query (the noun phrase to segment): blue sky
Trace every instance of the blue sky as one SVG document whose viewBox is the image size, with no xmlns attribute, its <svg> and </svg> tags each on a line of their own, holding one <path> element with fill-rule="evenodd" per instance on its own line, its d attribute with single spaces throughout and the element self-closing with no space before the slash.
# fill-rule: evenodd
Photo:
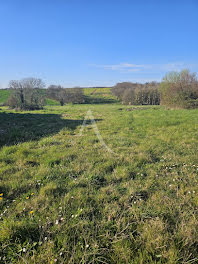
<svg viewBox="0 0 198 264">
<path fill-rule="evenodd" d="M 188 68 L 192 71 L 198 72 L 198 0 L 116 0 L 0 0 L 0 88 L 6 87 L 10 79 L 19 79 L 32 76 L 41 78 L 48 84 L 61 84 L 66 87 L 79 86 L 109 86 L 122 81 L 144 82 L 154 80 L 159 81 L 167 71 Z"/>
</svg>

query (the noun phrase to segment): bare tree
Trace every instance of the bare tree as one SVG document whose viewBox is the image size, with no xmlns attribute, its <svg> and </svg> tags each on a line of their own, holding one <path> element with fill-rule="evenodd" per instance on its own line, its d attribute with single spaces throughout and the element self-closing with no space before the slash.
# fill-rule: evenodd
<svg viewBox="0 0 198 264">
<path fill-rule="evenodd" d="M 31 77 L 27 78 L 26 78 L 19 80 L 11 80 L 9 84 L 9 88 L 16 89 L 38 89 L 45 88 L 45 84 L 42 80 L 42 79 L 35 78 Z"/>
<path fill-rule="evenodd" d="M 84 103 L 85 101 L 83 90 L 82 88 L 66 88 L 65 91 L 66 93 L 67 103 Z"/>
<path fill-rule="evenodd" d="M 66 102 L 66 94 L 64 88 L 60 85 L 50 85 L 47 90 L 47 97 L 48 97 L 55 100 L 59 101 L 60 105 L 63 106 Z"/>
<path fill-rule="evenodd" d="M 47 90 L 47 96 L 52 99 L 59 101 L 62 106 L 66 103 L 82 103 L 84 102 L 84 98 L 83 89 L 81 88 L 63 88 L 62 86 L 58 85 L 50 85 Z"/>
<path fill-rule="evenodd" d="M 25 78 L 21 80 L 11 80 L 9 83 L 9 88 L 14 90 L 14 91 L 11 96 L 8 100 L 8 105 L 13 108 L 19 108 L 24 110 L 26 109 L 30 109 L 32 110 L 42 108 L 42 107 L 44 103 L 44 98 L 39 90 L 45 87 L 45 86 L 44 82 L 40 79 L 39 79 L 31 77 L 29 78 Z"/>
</svg>

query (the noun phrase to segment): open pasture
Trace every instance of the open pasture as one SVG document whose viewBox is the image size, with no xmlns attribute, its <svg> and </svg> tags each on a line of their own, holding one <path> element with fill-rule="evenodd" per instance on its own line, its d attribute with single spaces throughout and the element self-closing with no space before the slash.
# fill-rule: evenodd
<svg viewBox="0 0 198 264">
<path fill-rule="evenodd" d="M 159 106 L 151 107 L 142 107 L 125 106 L 118 104 L 87 104 L 83 105 L 47 106 L 42 110 L 31 112 L 16 112 L 2 107 L 0 113 L 0 256 L 0 262 L 5 263 L 149 263 L 197 263 L 198 242 L 197 238 L 198 174 L 198 110 L 166 110 Z M 80 137 L 79 133 L 84 119 L 88 110 L 92 111 L 100 137 L 95 132 L 94 126 L 89 121 L 85 127 Z M 101 143 L 101 138 L 109 148 L 111 152 Z"/>
</svg>

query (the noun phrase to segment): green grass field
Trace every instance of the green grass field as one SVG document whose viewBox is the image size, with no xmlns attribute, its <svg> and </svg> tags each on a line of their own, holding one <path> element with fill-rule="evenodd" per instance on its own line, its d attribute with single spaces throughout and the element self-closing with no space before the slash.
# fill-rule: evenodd
<svg viewBox="0 0 198 264">
<path fill-rule="evenodd" d="M 83 89 L 86 101 L 86 103 L 91 104 L 111 103 L 115 103 L 119 101 L 112 95 L 111 90 L 110 88 L 85 88 Z"/>
<path fill-rule="evenodd" d="M 117 104 L 93 104 L 57 106 L 46 106 L 43 110 L 30 112 L 15 112 L 1 106 L 0 115 L 0 263 L 111 263 L 133 263 L 137 264 L 154 263 L 198 263 L 197 253 L 198 249 L 198 220 L 197 216 L 198 194 L 198 110 L 166 110 L 159 106 L 151 107 L 141 107 L 125 106 Z M 96 128 L 89 122 L 79 136 L 81 126 L 88 110 L 91 110 L 101 137 L 95 134 Z M 102 138 L 108 149 L 99 141 Z M 92 94 L 87 92 L 87 96 L 94 96 L 94 89 Z"/>
<path fill-rule="evenodd" d="M 3 105 L 8 99 L 11 94 L 11 91 L 9 90 L 4 89 L 0 89 L 0 105 Z"/>
</svg>

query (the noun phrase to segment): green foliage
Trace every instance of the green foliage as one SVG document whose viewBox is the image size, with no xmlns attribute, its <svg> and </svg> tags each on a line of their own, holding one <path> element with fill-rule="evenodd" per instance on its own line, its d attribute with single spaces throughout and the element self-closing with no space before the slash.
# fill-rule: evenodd
<svg viewBox="0 0 198 264">
<path fill-rule="evenodd" d="M 0 167 L 0 263 L 111 263 L 197 263 L 197 249 L 198 163 L 197 149 L 198 145 L 198 110 L 166 110 L 159 106 L 136 107 L 122 106 L 118 104 L 89 105 L 47 106 L 42 110 L 17 113 L 4 107 L 0 111 L 1 136 Z M 87 125 L 84 130 L 82 136 L 78 136 L 85 114 L 91 109 L 99 131 L 105 143 L 114 153 L 108 152 L 100 143 L 91 124 Z"/>
<path fill-rule="evenodd" d="M 171 72 L 165 75 L 165 76 L 162 81 L 161 86 L 161 104 L 169 107 L 182 108 L 197 108 L 198 106 L 198 82 L 195 73 L 191 73 L 187 70 L 183 70 L 180 72 Z"/>
</svg>

